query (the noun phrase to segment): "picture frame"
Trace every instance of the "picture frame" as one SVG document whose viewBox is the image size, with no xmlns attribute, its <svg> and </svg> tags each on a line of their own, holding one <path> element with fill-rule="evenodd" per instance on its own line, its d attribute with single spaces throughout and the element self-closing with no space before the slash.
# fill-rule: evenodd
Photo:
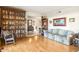
<svg viewBox="0 0 79 59">
<path fill-rule="evenodd" d="M 50 20 L 49 22 L 51 25 L 52 21 L 52 20 Z"/>
<path fill-rule="evenodd" d="M 53 26 L 66 26 L 66 17 L 61 17 L 63 18 L 57 18 L 53 19 Z"/>
<path fill-rule="evenodd" d="M 75 18 L 69 18 L 69 22 L 75 22 Z"/>
</svg>

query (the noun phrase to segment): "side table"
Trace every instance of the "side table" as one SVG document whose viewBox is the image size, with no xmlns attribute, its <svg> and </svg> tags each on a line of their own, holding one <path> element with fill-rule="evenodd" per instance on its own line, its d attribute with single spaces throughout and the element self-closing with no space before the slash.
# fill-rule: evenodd
<svg viewBox="0 0 79 59">
<path fill-rule="evenodd" d="M 75 38 L 73 41 L 74 46 L 79 47 L 79 38 Z"/>
<path fill-rule="evenodd" d="M 70 43 L 72 46 L 73 43 L 74 38 L 75 40 L 75 35 L 71 35 L 70 38 Z"/>
</svg>

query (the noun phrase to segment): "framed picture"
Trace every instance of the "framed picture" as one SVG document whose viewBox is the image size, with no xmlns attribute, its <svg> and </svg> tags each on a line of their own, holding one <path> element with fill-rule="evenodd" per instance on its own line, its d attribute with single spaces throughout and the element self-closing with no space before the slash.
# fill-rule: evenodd
<svg viewBox="0 0 79 59">
<path fill-rule="evenodd" d="M 69 18 L 69 22 L 75 22 L 75 18 Z"/>
<path fill-rule="evenodd" d="M 49 23 L 51 24 L 52 22 L 50 19 Z"/>
<path fill-rule="evenodd" d="M 53 19 L 53 25 L 56 26 L 66 26 L 66 18 L 64 17 L 62 18 L 57 18 Z"/>
</svg>

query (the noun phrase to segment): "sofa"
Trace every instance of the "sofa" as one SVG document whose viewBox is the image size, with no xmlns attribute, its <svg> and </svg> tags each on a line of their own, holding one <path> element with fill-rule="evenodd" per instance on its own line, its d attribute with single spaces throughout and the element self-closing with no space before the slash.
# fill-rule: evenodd
<svg viewBox="0 0 79 59">
<path fill-rule="evenodd" d="M 72 44 L 71 39 L 72 41 L 71 37 L 73 36 L 74 32 L 72 31 L 60 29 L 52 29 L 50 30 L 44 30 L 44 37 L 46 37 L 52 40 L 54 40 L 63 44 L 67 45 L 71 45 Z"/>
</svg>

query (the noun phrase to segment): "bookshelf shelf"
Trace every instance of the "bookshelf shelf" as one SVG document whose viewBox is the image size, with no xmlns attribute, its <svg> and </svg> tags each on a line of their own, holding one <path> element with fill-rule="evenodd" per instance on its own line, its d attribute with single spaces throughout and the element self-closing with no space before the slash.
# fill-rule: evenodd
<svg viewBox="0 0 79 59">
<path fill-rule="evenodd" d="M 0 27 L 1 27 L 3 31 L 9 31 L 15 34 L 16 38 L 25 37 L 26 35 L 25 36 L 26 32 L 25 26 L 26 20 L 25 15 L 26 11 L 19 9 L 11 7 L 9 7 L 1 6 L 0 9 Z"/>
</svg>

